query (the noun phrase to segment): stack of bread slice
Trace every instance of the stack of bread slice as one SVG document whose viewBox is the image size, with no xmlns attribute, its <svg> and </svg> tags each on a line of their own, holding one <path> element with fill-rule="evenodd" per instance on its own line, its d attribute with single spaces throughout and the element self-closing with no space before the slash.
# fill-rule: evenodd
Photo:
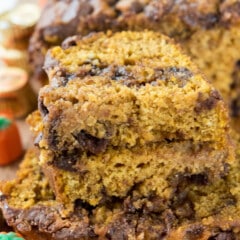
<svg viewBox="0 0 240 240">
<path fill-rule="evenodd" d="M 230 129 L 229 112 L 220 94 L 207 80 L 173 40 L 156 32 L 146 31 L 139 32 L 129 31 L 114 33 L 110 32 L 104 33 L 95 33 L 84 37 L 78 36 L 67 39 L 62 46 L 52 48 L 46 56 L 45 67 L 50 83 L 41 89 L 39 95 L 39 110 L 28 117 L 28 121 L 35 136 L 36 149 L 28 152 L 18 174 L 18 178 L 1 186 L 1 208 L 7 223 L 27 239 L 153 239 L 236 239 L 240 238 L 239 185 L 239 136 Z"/>
</svg>

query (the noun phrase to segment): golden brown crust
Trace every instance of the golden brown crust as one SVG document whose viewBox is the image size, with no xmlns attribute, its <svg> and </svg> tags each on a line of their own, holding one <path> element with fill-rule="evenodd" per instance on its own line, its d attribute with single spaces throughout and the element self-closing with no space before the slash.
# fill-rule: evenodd
<svg viewBox="0 0 240 240">
<path fill-rule="evenodd" d="M 47 5 L 44 11 L 33 36 L 31 40 L 30 51 L 37 54 L 35 61 L 40 60 L 38 54 L 43 54 L 45 45 L 58 44 L 70 35 L 82 34 L 83 35 L 92 31 L 100 31 L 109 29 L 116 30 L 130 29 L 134 30 L 141 29 L 161 29 L 162 22 L 168 21 L 170 28 L 166 33 L 169 35 L 178 29 L 179 25 L 185 26 L 185 31 L 193 30 L 197 27 L 210 28 L 228 23 L 234 23 L 239 22 L 239 10 L 240 2 L 229 0 L 222 1 L 218 0 L 210 1 L 200 1 L 196 0 L 192 1 L 187 0 L 175 1 L 164 1 L 152 0 L 145 3 L 142 1 L 128 1 L 124 0 L 116 1 L 105 1 L 99 0 L 90 2 L 86 1 L 72 1 L 66 0 L 64 1 L 53 1 Z M 180 19 L 179 23 L 175 25 L 176 19 Z M 41 51 L 41 46 L 44 48 Z M 40 51 L 36 51 L 38 48 Z"/>
</svg>

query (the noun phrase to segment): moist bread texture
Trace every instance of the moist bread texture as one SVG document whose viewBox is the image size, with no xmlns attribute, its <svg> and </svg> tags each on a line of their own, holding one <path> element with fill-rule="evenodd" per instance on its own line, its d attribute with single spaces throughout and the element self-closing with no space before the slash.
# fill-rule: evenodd
<svg viewBox="0 0 240 240">
<path fill-rule="evenodd" d="M 239 67 L 240 53 L 236 50 L 240 48 L 240 0 L 216 0 L 212 1 L 200 0 L 191 1 L 187 0 L 176 1 L 176 0 L 165 1 L 151 0 L 147 1 L 137 0 L 127 0 L 107 1 L 103 0 L 91 1 L 82 0 L 78 1 L 72 0 L 62 0 L 60 1 L 51 1 L 46 7 L 31 39 L 30 50 L 30 57 L 35 71 L 35 75 L 43 75 L 42 67 L 47 49 L 55 45 L 60 45 L 65 38 L 74 35 L 79 34 L 83 36 L 92 32 L 112 30 L 112 31 L 131 30 L 140 31 L 147 29 L 161 32 L 176 39 L 183 47 L 197 65 L 207 76 L 221 93 L 229 105 L 232 116 L 238 117 L 240 113 Z"/>
<path fill-rule="evenodd" d="M 225 178 L 210 184 L 193 184 L 194 181 L 203 181 L 199 178 L 190 178 L 181 176 L 182 180 L 175 194 L 175 199 L 167 203 L 156 197 L 142 198 L 138 196 L 129 196 L 123 199 L 117 198 L 108 200 L 105 204 L 95 207 L 93 207 L 79 200 L 75 204 L 74 210 L 69 212 L 66 216 L 62 203 L 56 201 L 53 193 L 49 186 L 48 181 L 45 177 L 39 164 L 38 152 L 35 150 L 29 150 L 21 166 L 16 180 L 1 184 L 1 189 L 0 206 L 8 223 L 16 231 L 22 234 L 26 240 L 43 240 L 102 239 L 113 239 L 117 240 L 128 239 L 165 239 L 169 240 L 176 239 L 182 240 L 187 239 L 205 240 L 220 239 L 228 239 L 232 240 L 240 238 L 240 221 L 239 202 L 240 198 L 238 180 L 240 176 L 240 168 L 239 135 L 233 134 L 237 147 L 236 153 L 237 157 L 234 166 Z"/>
<path fill-rule="evenodd" d="M 67 39 L 63 47 L 52 48 L 47 55 L 45 67 L 49 77 L 49 84 L 41 89 L 39 96 L 39 110 L 41 114 L 35 113 L 30 121 L 33 129 L 38 135 L 36 143 L 41 150 L 41 163 L 58 200 L 71 206 L 78 198 L 94 207 L 104 201 L 105 196 L 124 198 L 131 192 L 136 192 L 142 196 L 156 195 L 167 201 L 173 198 L 176 186 L 172 183 L 172 179 L 179 175 L 190 176 L 198 176 L 210 183 L 226 175 L 234 157 L 233 147 L 229 135 L 229 124 L 228 113 L 219 93 L 205 79 L 190 60 L 172 40 L 158 33 L 148 31 L 140 32 L 128 32 L 116 33 L 97 33 L 81 38 Z"/>
</svg>

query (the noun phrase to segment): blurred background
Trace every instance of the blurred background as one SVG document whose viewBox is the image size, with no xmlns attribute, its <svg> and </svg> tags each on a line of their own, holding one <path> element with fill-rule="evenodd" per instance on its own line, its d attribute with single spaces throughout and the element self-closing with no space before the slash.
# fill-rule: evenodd
<svg viewBox="0 0 240 240">
<path fill-rule="evenodd" d="M 47 1 L 45 0 L 9 0 L 5 1 L 0 1 L 0 180 L 11 179 L 15 177 L 15 172 L 20 162 L 26 148 L 32 145 L 32 138 L 30 134 L 29 128 L 25 122 L 25 117 L 37 107 L 37 93 L 41 84 L 35 81 L 31 81 L 32 70 L 29 64 L 28 51 L 29 39 L 40 16 L 42 9 Z M 9 154 L 9 152 L 14 152 L 14 154 Z"/>
</svg>

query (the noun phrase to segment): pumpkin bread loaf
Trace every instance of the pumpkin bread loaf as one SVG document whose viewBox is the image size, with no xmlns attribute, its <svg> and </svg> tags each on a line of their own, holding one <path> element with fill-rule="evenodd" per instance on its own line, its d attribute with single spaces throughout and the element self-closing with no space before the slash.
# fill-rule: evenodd
<svg viewBox="0 0 240 240">
<path fill-rule="evenodd" d="M 44 57 L 49 47 L 56 45 L 60 45 L 65 38 L 76 34 L 85 35 L 91 32 L 104 31 L 111 29 L 112 31 L 131 30 L 140 31 L 147 29 L 161 32 L 176 39 L 183 47 L 197 65 L 207 76 L 221 93 L 231 109 L 232 116 L 240 116 L 240 88 L 239 84 L 240 58 L 240 53 L 236 50 L 240 48 L 240 0 L 215 0 L 211 1 L 203 0 L 171 0 L 167 1 L 153 0 L 144 1 L 142 0 L 111 0 L 107 1 L 103 0 L 91 1 L 82 0 L 78 1 L 72 0 L 62 0 L 60 1 L 52 0 L 46 7 L 31 39 L 30 50 L 30 56 L 32 64 L 34 65 L 35 75 L 43 75 L 42 67 L 44 61 Z"/>
<path fill-rule="evenodd" d="M 234 157 L 232 144 L 229 139 L 228 113 L 219 94 L 205 79 L 191 62 L 170 39 L 158 33 L 145 31 L 145 32 L 98 33 L 75 40 L 65 42 L 64 48 L 56 47 L 49 51 L 45 64 L 45 68 L 49 76 L 49 84 L 41 89 L 39 96 L 39 109 L 42 117 L 37 116 L 32 128 L 38 131 L 37 143 L 41 150 L 41 162 L 58 199 L 67 204 L 73 204 L 78 198 L 94 206 L 103 202 L 106 197 L 125 197 L 131 192 L 136 192 L 142 196 L 156 195 L 166 200 L 172 199 L 175 189 L 171 179 L 179 175 L 198 176 L 211 183 L 225 175 Z"/>
<path fill-rule="evenodd" d="M 168 240 L 177 239 L 181 240 L 190 239 L 201 240 L 224 239 L 234 240 L 240 238 L 240 197 L 239 192 L 240 164 L 240 139 L 237 134 L 234 138 L 237 144 L 236 159 L 234 166 L 226 177 L 214 182 L 213 184 L 204 183 L 204 179 L 199 176 L 191 177 L 183 175 L 177 177 L 182 179 L 178 184 L 175 194 L 175 198 L 167 203 L 155 196 L 149 196 L 148 198 L 130 195 L 125 198 L 118 198 L 110 199 L 104 204 L 94 207 L 79 200 L 75 203 L 74 210 L 65 215 L 62 203 L 56 201 L 53 193 L 49 186 L 48 181 L 45 177 L 39 164 L 38 153 L 36 150 L 29 150 L 19 170 L 17 179 L 1 185 L 1 189 L 0 206 L 8 223 L 27 240 L 47 240 L 112 239 L 116 240 L 129 239 L 139 240 L 140 239 L 164 239 Z"/>
</svg>

